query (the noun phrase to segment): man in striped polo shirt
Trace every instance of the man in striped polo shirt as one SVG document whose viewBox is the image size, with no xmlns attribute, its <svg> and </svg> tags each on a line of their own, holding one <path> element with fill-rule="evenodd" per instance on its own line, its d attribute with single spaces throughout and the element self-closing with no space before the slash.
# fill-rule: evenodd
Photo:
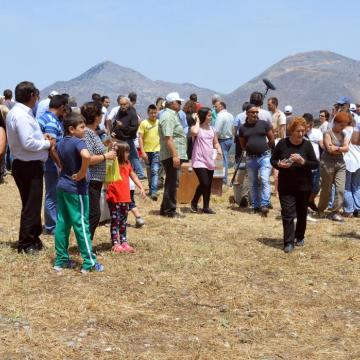
<svg viewBox="0 0 360 360">
<path fill-rule="evenodd" d="M 45 190 L 44 216 L 45 222 L 44 229 L 44 233 L 48 235 L 54 235 L 57 215 L 56 208 L 56 188 L 58 180 L 58 170 L 53 160 L 49 157 L 45 164 L 44 168 Z M 42 132 L 48 134 L 58 142 L 63 138 L 64 133 L 62 119 L 65 113 L 66 99 L 61 95 L 56 95 L 51 98 L 49 106 L 49 110 L 44 113 L 38 120 Z"/>
</svg>

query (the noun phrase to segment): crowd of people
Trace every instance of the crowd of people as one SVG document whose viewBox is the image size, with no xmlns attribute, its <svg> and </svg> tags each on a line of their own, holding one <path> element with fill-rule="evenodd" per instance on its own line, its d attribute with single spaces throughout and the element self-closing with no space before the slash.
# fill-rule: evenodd
<svg viewBox="0 0 360 360">
<path fill-rule="evenodd" d="M 134 215 L 137 227 L 143 226 L 145 222 L 135 201 L 135 186 L 142 196 L 158 202 L 159 189 L 164 187 L 159 215 L 172 218 L 185 217 L 177 208 L 177 190 L 179 182 L 179 171 L 184 161 L 189 163 L 188 169 L 194 172 L 198 180 L 190 206 L 191 213 L 217 214 L 210 206 L 211 190 L 216 161 L 222 160 L 224 169 L 223 183 L 228 186 L 229 151 L 235 145 L 235 159 L 240 164 L 244 158 L 246 175 L 240 179 L 245 201 L 240 202 L 240 206 L 248 206 L 252 213 L 267 216 L 272 207 L 270 177 L 274 177 L 274 192 L 279 196 L 284 235 L 284 252 L 289 253 L 297 246 L 304 246 L 307 220 L 314 221 L 325 217 L 341 223 L 345 217 L 359 216 L 360 200 L 360 105 L 351 104 L 348 98 L 342 97 L 334 104 L 331 114 L 326 110 L 320 110 L 318 128 L 312 114 L 294 115 L 292 106 L 288 105 L 281 112 L 277 97 L 267 99 L 267 110 L 263 109 L 264 95 L 258 92 L 252 93 L 242 112 L 234 117 L 227 109 L 226 104 L 218 94 L 211 98 L 212 106 L 206 107 L 199 103 L 196 94 L 192 94 L 185 102 L 176 91 L 158 99 L 147 107 L 147 115 L 144 120 L 136 110 L 137 94 L 118 95 L 117 105 L 110 110 L 110 97 L 94 93 L 89 101 L 79 107 L 74 97 L 52 91 L 47 98 L 39 101 L 39 91 L 33 83 L 24 81 L 16 85 L 14 102 L 11 90 L 5 90 L 0 106 L 0 155 L 1 163 L 0 182 L 10 170 L 20 194 L 22 205 L 18 244 L 18 253 L 35 254 L 43 249 L 41 234 L 54 235 L 56 255 L 54 269 L 58 271 L 75 266 L 68 253 L 70 229 L 73 228 L 83 262 L 81 272 L 104 271 L 104 266 L 98 262 L 91 246 L 102 215 L 101 198 L 104 191 L 109 212 L 112 251 L 116 253 L 132 253 L 136 251 L 128 242 L 126 232 L 129 211 Z M 41 218 L 41 208 L 44 207 L 44 227 Z M 203 208 L 199 209 L 199 201 L 202 196 Z M 43 184 L 45 184 L 45 199 L 43 204 Z M 143 188 L 148 181 L 148 194 Z M 318 205 L 315 200 L 320 192 Z"/>
</svg>

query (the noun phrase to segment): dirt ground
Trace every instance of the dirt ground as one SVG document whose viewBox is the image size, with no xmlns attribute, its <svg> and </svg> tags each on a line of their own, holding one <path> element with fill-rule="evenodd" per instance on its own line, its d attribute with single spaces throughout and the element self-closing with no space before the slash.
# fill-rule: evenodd
<svg viewBox="0 0 360 360">
<path fill-rule="evenodd" d="M 274 208 L 266 219 L 241 210 L 228 202 L 231 188 L 221 198 L 213 197 L 212 205 L 218 215 L 190 214 L 188 206 L 179 206 L 186 219 L 166 219 L 158 216 L 159 203 L 148 200 L 138 202 L 147 224 L 141 229 L 129 228 L 129 241 L 138 251 L 134 254 L 114 254 L 110 253 L 109 228 L 104 226 L 98 228 L 94 245 L 99 260 L 106 268 L 104 273 L 80 274 L 80 260 L 73 237 L 71 252 L 79 264 L 77 270 L 65 270 L 60 276 L 51 269 L 54 257 L 53 237 L 43 236 L 46 249 L 38 256 L 19 255 L 14 248 L 17 238 L 20 210 L 19 195 L 12 178 L 8 175 L 6 184 L 0 186 L 0 296 L 0 359 L 247 359 L 275 360 L 280 359 L 360 359 L 360 265 L 360 219 L 347 219 L 344 225 L 324 220 L 308 224 L 305 248 L 298 248 L 287 256 L 282 250 L 282 229 L 277 198 L 273 198 Z M 130 216 L 129 222 L 133 224 L 135 219 Z"/>
</svg>

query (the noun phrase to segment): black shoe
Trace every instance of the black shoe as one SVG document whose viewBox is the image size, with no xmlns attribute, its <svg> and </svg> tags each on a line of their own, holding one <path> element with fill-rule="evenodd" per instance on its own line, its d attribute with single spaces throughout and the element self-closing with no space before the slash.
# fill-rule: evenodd
<svg viewBox="0 0 360 360">
<path fill-rule="evenodd" d="M 289 242 L 286 246 L 285 244 L 284 251 L 286 253 L 291 253 L 294 249 L 294 244 L 290 243 Z"/>
<path fill-rule="evenodd" d="M 250 213 L 257 214 L 260 212 L 260 208 L 254 208 L 250 211 L 252 212 Z"/>
<path fill-rule="evenodd" d="M 41 240 L 40 241 L 39 237 L 34 245 L 40 252 L 44 247 L 44 246 Z"/>
<path fill-rule="evenodd" d="M 248 201 L 247 197 L 243 196 L 245 197 L 242 197 L 240 201 L 239 206 L 244 208 L 248 207 L 249 204 Z"/>
<path fill-rule="evenodd" d="M 315 212 L 318 212 L 318 208 L 314 202 L 310 202 L 308 205 L 309 208 Z"/>
<path fill-rule="evenodd" d="M 269 208 L 265 206 L 262 206 L 260 209 L 261 215 L 267 217 L 269 210 Z"/>
<path fill-rule="evenodd" d="M 344 221 L 344 220 L 339 214 L 335 213 L 330 217 L 331 220 L 336 222 L 343 223 Z"/>
<path fill-rule="evenodd" d="M 353 216 L 357 218 L 358 217 L 360 217 L 359 211 L 357 210 L 355 210 L 353 214 Z"/>
<path fill-rule="evenodd" d="M 150 195 L 150 197 L 153 201 L 157 201 L 158 199 L 158 198 L 157 194 L 154 194 Z"/>
<path fill-rule="evenodd" d="M 197 205 L 192 202 L 191 203 L 191 209 L 190 209 L 192 213 L 197 213 L 198 212 L 198 208 Z"/>
<path fill-rule="evenodd" d="M 172 213 L 168 213 L 164 215 L 170 218 L 185 218 L 185 215 L 181 214 L 177 212 L 170 212 Z"/>
<path fill-rule="evenodd" d="M 203 211 L 203 213 L 208 214 L 216 214 L 216 212 L 210 208 L 204 208 Z"/>
</svg>

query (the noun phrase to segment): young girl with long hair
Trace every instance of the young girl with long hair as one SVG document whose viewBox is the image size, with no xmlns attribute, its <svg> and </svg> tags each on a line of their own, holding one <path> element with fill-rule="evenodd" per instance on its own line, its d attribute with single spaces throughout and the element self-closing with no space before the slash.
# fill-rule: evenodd
<svg viewBox="0 0 360 360">
<path fill-rule="evenodd" d="M 117 154 L 121 179 L 108 184 L 106 198 L 109 207 L 111 220 L 111 238 L 113 246 L 112 251 L 116 253 L 132 253 L 136 251 L 128 243 L 126 233 L 127 221 L 129 206 L 131 202 L 130 189 L 130 178 L 140 190 L 143 197 L 146 197 L 144 189 L 141 183 L 132 168 L 129 160 L 130 148 L 126 142 L 120 141 L 116 143 L 114 148 Z"/>
</svg>

